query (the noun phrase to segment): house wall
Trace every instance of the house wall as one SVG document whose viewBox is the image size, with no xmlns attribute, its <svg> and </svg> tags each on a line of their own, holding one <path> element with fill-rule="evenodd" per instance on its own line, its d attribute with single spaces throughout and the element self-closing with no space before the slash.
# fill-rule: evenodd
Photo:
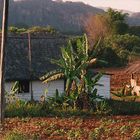
<svg viewBox="0 0 140 140">
<path fill-rule="evenodd" d="M 52 82 L 51 82 L 47 84 L 44 84 L 40 81 L 34 81 L 32 82 L 32 86 L 34 97 L 35 100 L 39 100 L 42 95 L 46 96 L 50 96 L 54 95 L 54 94 L 56 91 L 57 88 L 60 93 L 64 92 L 64 80 L 57 80 Z M 110 97 L 110 75 L 103 75 L 99 81 L 98 83 L 103 85 L 102 86 L 98 86 L 94 87 L 98 89 L 98 93 L 99 95 L 104 97 L 105 98 L 109 99 Z M 30 94 L 28 93 L 21 93 L 23 94 L 18 94 L 18 97 L 25 100 L 30 100 Z M 14 83 L 15 82 L 9 82 L 5 84 L 5 87 L 6 91 L 10 91 L 11 88 Z M 47 91 L 47 94 L 44 93 Z"/>
<path fill-rule="evenodd" d="M 99 81 L 98 83 L 102 85 L 103 86 L 95 86 L 95 89 L 96 87 L 98 91 L 98 95 L 102 96 L 107 99 L 110 99 L 111 95 L 110 97 L 110 80 L 111 76 L 109 75 L 103 75 Z"/>
<path fill-rule="evenodd" d="M 34 81 L 32 84 L 33 92 L 35 96 L 39 96 L 34 98 L 39 99 L 40 99 L 41 94 L 42 95 L 45 95 L 46 98 L 46 96 L 50 96 L 54 95 L 54 94 L 56 91 L 57 88 L 60 93 L 64 92 L 64 80 L 55 80 L 57 81 L 50 82 L 47 84 L 43 84 L 42 82 L 38 81 Z M 47 94 L 44 93 L 48 92 L 47 93 Z"/>
<path fill-rule="evenodd" d="M 40 100 L 40 98 L 42 95 L 46 96 L 50 96 L 54 94 L 56 91 L 57 88 L 58 90 L 61 94 L 64 90 L 64 80 L 57 80 L 52 82 L 51 82 L 47 84 L 44 84 L 40 81 L 33 81 L 32 83 L 32 87 L 34 96 L 34 100 Z M 29 93 L 22 93 L 18 94 L 18 97 L 21 99 L 26 100 L 30 100 L 31 97 Z M 10 91 L 12 86 L 13 86 L 14 82 L 6 82 L 5 85 L 5 89 L 8 93 Z M 46 92 L 47 90 L 47 94 L 45 94 Z"/>
</svg>

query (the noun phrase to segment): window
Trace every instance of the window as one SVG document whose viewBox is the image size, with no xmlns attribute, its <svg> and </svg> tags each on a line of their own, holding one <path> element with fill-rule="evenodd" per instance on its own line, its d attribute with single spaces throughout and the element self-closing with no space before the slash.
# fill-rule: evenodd
<svg viewBox="0 0 140 140">
<path fill-rule="evenodd" d="M 30 84 L 31 83 L 27 80 L 21 80 L 23 81 L 19 81 L 19 93 L 29 93 L 29 92 L 30 88 L 29 90 Z"/>
</svg>

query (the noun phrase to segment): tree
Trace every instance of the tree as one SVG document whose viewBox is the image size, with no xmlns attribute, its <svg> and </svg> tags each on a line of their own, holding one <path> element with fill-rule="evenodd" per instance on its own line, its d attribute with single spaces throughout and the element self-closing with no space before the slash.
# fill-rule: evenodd
<svg viewBox="0 0 140 140">
<path fill-rule="evenodd" d="M 101 74 L 93 75 L 93 71 L 92 74 L 89 70 L 89 67 L 93 66 L 97 61 L 98 60 L 94 57 L 96 53 L 95 53 L 94 49 L 97 48 L 99 42 L 96 43 L 93 50 L 90 50 L 89 47 L 86 35 L 84 35 L 81 39 L 77 39 L 75 43 L 75 40 L 74 42 L 69 41 L 68 45 L 64 48 L 64 46 L 61 50 L 61 58 L 58 60 L 52 60 L 52 64 L 53 63 L 59 66 L 59 69 L 57 70 L 52 71 L 48 73 L 40 79 L 42 80 L 46 83 L 62 78 L 65 78 L 66 80 L 66 87 L 65 89 L 67 101 L 72 103 L 73 108 L 76 109 L 77 106 L 81 108 L 88 109 L 89 109 L 90 106 L 89 105 L 96 97 L 97 89 L 94 89 L 94 87 L 97 83 L 99 79 L 100 79 L 102 75 Z M 76 105 L 76 101 L 77 103 L 79 105 Z M 80 104 L 77 102 L 80 101 Z"/>
<path fill-rule="evenodd" d="M 107 20 L 105 14 L 101 14 L 103 15 L 99 14 L 101 15 L 90 16 L 85 24 L 85 30 L 88 36 L 88 37 L 90 44 L 94 44 L 92 43 L 95 42 L 100 38 L 104 38 L 107 34 L 108 36 L 109 31 L 109 27 L 108 27 L 109 25 Z"/>
<path fill-rule="evenodd" d="M 123 34 L 127 32 L 128 28 L 128 26 L 125 20 L 125 19 L 127 15 L 128 14 L 123 14 L 122 12 L 116 11 L 112 9 L 109 9 L 108 11 L 102 14 L 101 14 L 94 16 L 89 17 L 89 18 L 86 23 L 85 26 L 85 30 L 89 38 L 89 40 L 91 43 L 91 44 L 96 41 L 100 38 L 105 38 L 106 36 L 110 36 L 114 34 Z"/>
<path fill-rule="evenodd" d="M 2 29 L 2 33 L 1 48 L 1 53 L 0 68 L 0 123 L 2 124 L 4 120 L 4 102 L 5 104 L 4 95 L 5 97 L 4 92 L 5 92 L 4 87 L 4 79 L 5 63 L 5 51 L 6 43 L 7 35 L 8 19 L 8 14 L 9 0 L 4 0 L 3 13 L 3 18 Z"/>
<path fill-rule="evenodd" d="M 140 37 L 140 26 L 130 26 L 129 28 L 129 32 L 131 35 L 135 35 Z"/>
<path fill-rule="evenodd" d="M 109 7 L 108 11 L 107 11 L 105 16 L 107 17 L 108 22 L 110 29 L 111 34 L 125 34 L 128 30 L 128 24 L 127 24 L 125 19 L 126 19 L 127 14 L 125 12 L 123 15 L 123 13 L 116 10 L 114 10 L 110 8 Z"/>
</svg>

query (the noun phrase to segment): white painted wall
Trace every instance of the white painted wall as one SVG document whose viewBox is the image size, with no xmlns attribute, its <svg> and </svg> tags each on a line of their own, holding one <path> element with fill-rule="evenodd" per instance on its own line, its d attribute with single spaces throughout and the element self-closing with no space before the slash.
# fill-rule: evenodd
<svg viewBox="0 0 140 140">
<path fill-rule="evenodd" d="M 40 81 L 33 81 L 32 84 L 33 91 L 34 97 L 35 100 L 39 100 L 42 95 L 46 96 L 50 96 L 54 95 L 54 94 L 56 91 L 57 88 L 60 93 L 64 92 L 64 80 L 57 80 L 52 82 L 51 82 L 47 84 L 44 84 Z M 110 97 L 110 75 L 103 75 L 99 81 L 98 83 L 104 85 L 102 86 L 98 86 L 94 87 L 97 88 L 98 92 L 99 95 L 104 97 L 105 98 L 109 99 Z M 24 100 L 30 100 L 30 98 L 31 98 L 29 93 L 20 93 L 22 94 L 18 94 L 18 97 Z M 5 88 L 8 93 L 10 91 L 12 86 L 15 83 L 13 82 L 8 82 L 5 84 Z M 46 95 L 45 92 L 47 89 L 48 93 Z"/>
<path fill-rule="evenodd" d="M 109 75 L 103 75 L 99 81 L 98 83 L 104 86 L 95 86 L 95 87 L 98 91 L 98 95 L 102 96 L 106 99 L 110 99 L 110 80 L 111 76 Z"/>
<path fill-rule="evenodd" d="M 34 81 L 32 84 L 33 91 L 34 95 L 35 98 L 40 99 L 40 97 L 41 95 L 45 95 L 46 98 L 46 96 L 50 96 L 54 95 L 54 94 L 56 91 L 57 88 L 60 93 L 64 92 L 64 80 L 57 80 L 55 81 L 49 82 L 48 84 L 44 84 L 40 81 Z M 47 94 L 44 93 L 47 91 Z M 39 96 L 37 97 L 35 97 L 35 96 Z"/>
<path fill-rule="evenodd" d="M 14 82 L 6 82 L 5 85 L 5 91 L 10 92 L 12 87 L 14 84 Z"/>
<path fill-rule="evenodd" d="M 34 96 L 34 100 L 40 100 L 40 98 L 42 95 L 47 96 L 52 96 L 56 91 L 57 88 L 60 93 L 64 92 L 64 80 L 57 80 L 52 82 L 51 82 L 47 84 L 44 84 L 40 81 L 33 81 L 32 83 L 32 87 Z M 16 95 L 18 96 L 18 97 L 24 100 L 30 100 L 31 98 L 30 93 L 21 93 Z M 5 89 L 8 93 L 11 89 L 11 88 L 14 84 L 14 82 L 6 82 L 5 85 Z M 46 95 L 45 93 L 46 89 L 48 91 Z"/>
</svg>

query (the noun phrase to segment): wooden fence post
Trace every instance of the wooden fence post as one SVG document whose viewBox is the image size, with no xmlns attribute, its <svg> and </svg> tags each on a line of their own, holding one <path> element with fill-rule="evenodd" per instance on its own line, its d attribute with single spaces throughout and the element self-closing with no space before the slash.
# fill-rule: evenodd
<svg viewBox="0 0 140 140">
<path fill-rule="evenodd" d="M 2 125 L 4 121 L 4 111 L 5 109 L 4 110 L 5 106 L 5 92 L 4 85 L 5 79 L 4 81 L 5 65 L 5 51 L 6 45 L 7 35 L 8 19 L 8 12 L 9 4 L 9 0 L 4 0 L 3 9 L 3 13 L 2 28 L 2 34 L 1 45 L 0 54 L 1 52 L 0 59 L 0 124 Z"/>
</svg>

